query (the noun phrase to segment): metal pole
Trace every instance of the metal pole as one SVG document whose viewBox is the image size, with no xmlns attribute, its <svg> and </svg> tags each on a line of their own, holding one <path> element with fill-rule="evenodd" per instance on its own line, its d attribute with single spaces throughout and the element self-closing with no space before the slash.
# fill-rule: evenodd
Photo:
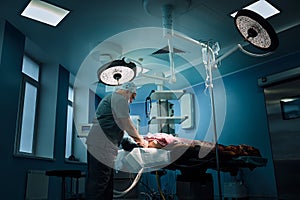
<svg viewBox="0 0 300 200">
<path fill-rule="evenodd" d="M 217 132 L 216 121 L 215 106 L 213 89 L 213 85 L 212 70 L 212 66 L 214 66 L 209 63 L 209 58 L 208 61 L 208 65 L 207 65 L 209 68 L 209 79 L 210 95 L 211 103 L 212 115 L 213 125 L 214 139 L 215 145 L 216 163 L 217 173 L 218 187 L 219 199 L 222 200 L 222 196 L 221 179 L 220 174 L 219 157 L 219 148 Z"/>
</svg>

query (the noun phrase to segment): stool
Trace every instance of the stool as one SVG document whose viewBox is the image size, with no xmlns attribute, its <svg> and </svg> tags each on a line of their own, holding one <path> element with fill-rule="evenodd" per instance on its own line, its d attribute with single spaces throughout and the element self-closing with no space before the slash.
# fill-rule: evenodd
<svg viewBox="0 0 300 200">
<path fill-rule="evenodd" d="M 61 198 L 62 200 L 66 200 L 66 189 L 65 191 L 66 177 L 72 178 L 71 179 L 71 192 L 73 188 L 73 184 L 72 182 L 73 178 L 76 178 L 76 194 L 75 192 L 76 200 L 79 196 L 78 192 L 79 190 L 79 178 L 87 176 L 80 170 L 48 170 L 50 171 L 46 171 L 46 175 L 49 176 L 54 176 L 62 178 L 62 185 L 61 187 L 62 191 Z"/>
</svg>

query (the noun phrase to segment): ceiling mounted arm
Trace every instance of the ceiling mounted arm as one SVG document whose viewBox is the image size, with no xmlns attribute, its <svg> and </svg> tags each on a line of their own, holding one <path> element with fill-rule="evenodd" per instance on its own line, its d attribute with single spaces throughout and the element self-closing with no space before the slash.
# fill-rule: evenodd
<svg viewBox="0 0 300 200">
<path fill-rule="evenodd" d="M 172 38 L 174 34 L 173 27 L 173 18 L 182 14 L 188 10 L 190 6 L 191 2 L 191 0 L 143 0 L 144 9 L 151 15 L 162 17 L 163 37 L 167 38 L 168 46 L 169 57 L 170 67 L 170 72 L 171 76 L 170 78 L 158 77 L 150 75 L 152 77 L 150 78 L 155 78 L 160 80 L 167 81 L 171 83 L 175 83 L 176 81 L 175 71 L 174 56 L 174 51 Z M 143 74 L 142 74 L 144 76 L 148 76 Z"/>
</svg>

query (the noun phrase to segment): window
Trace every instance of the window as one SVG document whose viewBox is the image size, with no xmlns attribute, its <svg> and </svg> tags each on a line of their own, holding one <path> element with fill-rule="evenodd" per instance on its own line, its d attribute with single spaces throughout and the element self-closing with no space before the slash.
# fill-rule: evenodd
<svg viewBox="0 0 300 200">
<path fill-rule="evenodd" d="M 66 137 L 65 155 L 65 158 L 70 158 L 71 155 L 73 155 L 72 148 L 73 150 L 73 102 L 74 96 L 73 87 L 71 86 L 69 86 L 68 95 L 68 101 L 67 116 L 67 120 Z"/>
<path fill-rule="evenodd" d="M 19 113 L 17 135 L 16 153 L 27 154 L 35 154 L 35 148 L 36 126 L 37 116 L 36 114 L 38 102 L 39 84 L 39 70 L 40 66 L 35 62 L 27 56 L 24 56 L 23 59 L 22 70 L 22 74 L 21 99 L 19 107 Z"/>
</svg>

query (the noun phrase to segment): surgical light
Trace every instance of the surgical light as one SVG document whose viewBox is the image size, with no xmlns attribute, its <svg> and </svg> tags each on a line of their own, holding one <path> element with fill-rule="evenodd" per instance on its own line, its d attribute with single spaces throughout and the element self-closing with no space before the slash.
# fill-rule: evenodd
<svg viewBox="0 0 300 200">
<path fill-rule="evenodd" d="M 234 19 L 235 19 L 235 23 L 236 27 L 240 33 L 244 38 L 247 41 L 256 47 L 262 50 L 268 51 L 272 51 L 276 49 L 277 48 L 279 43 L 278 40 L 276 32 L 274 30 L 267 20 L 266 20 L 260 15 L 255 12 L 245 9 L 238 11 Z"/>
<path fill-rule="evenodd" d="M 120 85 L 126 82 L 131 81 L 135 78 L 136 74 L 136 65 L 134 62 L 128 61 L 124 58 L 120 60 L 115 60 L 104 65 L 100 68 L 98 69 L 97 73 L 99 81 L 106 85 L 108 85 L 113 86 Z"/>
</svg>

